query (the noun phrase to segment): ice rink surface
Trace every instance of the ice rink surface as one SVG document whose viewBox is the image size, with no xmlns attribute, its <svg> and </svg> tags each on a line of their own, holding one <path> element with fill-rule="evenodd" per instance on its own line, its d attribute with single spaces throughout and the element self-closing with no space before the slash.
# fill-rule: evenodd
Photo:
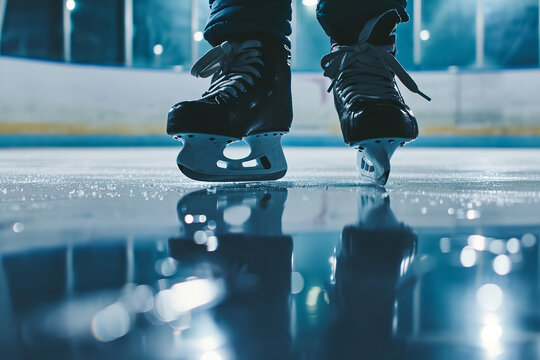
<svg viewBox="0 0 540 360">
<path fill-rule="evenodd" d="M 355 172 L 355 152 L 347 148 L 286 148 L 289 172 L 283 180 L 264 183 L 223 184 L 199 183 L 185 178 L 175 167 L 176 148 L 103 148 L 22 149 L 0 150 L 0 349 L 3 359 L 187 359 L 192 360 L 272 359 L 540 359 L 540 149 L 464 149 L 404 148 L 394 156 L 391 177 L 385 189 L 361 185 Z"/>
</svg>

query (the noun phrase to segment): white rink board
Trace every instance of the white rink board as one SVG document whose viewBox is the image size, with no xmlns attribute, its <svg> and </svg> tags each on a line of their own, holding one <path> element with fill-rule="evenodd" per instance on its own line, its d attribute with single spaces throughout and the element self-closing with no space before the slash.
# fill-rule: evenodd
<svg viewBox="0 0 540 360">
<path fill-rule="evenodd" d="M 195 79 L 186 72 L 77 65 L 0 57 L 0 134 L 40 133 L 91 134 L 162 134 L 165 127 L 166 114 L 171 105 L 181 100 L 198 98 L 208 85 L 208 80 Z M 540 82 L 540 69 L 487 72 L 417 72 L 412 74 L 422 90 L 434 99 L 430 103 L 401 87 L 403 94 L 419 120 L 422 133 L 430 135 L 459 134 L 493 135 L 508 134 L 540 134 L 540 97 L 536 88 Z M 294 72 L 293 77 L 294 129 L 297 134 L 340 134 L 331 94 L 326 92 L 330 82 L 319 73 Z"/>
</svg>

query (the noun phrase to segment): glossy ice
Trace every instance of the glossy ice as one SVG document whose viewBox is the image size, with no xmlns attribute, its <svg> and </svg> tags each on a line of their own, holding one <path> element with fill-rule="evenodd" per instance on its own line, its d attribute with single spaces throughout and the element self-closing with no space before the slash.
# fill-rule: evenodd
<svg viewBox="0 0 540 360">
<path fill-rule="evenodd" d="M 386 188 L 360 186 L 356 177 L 354 152 L 347 149 L 287 148 L 290 172 L 283 180 L 269 183 L 227 184 L 195 183 L 183 177 L 173 165 L 177 149 L 69 149 L 1 150 L 0 155 L 0 346 L 2 359 L 193 359 L 201 360 L 266 359 L 539 359 L 540 355 L 540 159 L 540 150 L 506 150 L 406 149 L 395 156 L 393 173 Z"/>
</svg>

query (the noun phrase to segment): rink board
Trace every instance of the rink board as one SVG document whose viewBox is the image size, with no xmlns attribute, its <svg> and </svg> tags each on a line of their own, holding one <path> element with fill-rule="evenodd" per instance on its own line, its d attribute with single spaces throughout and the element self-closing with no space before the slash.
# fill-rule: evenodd
<svg viewBox="0 0 540 360">
<path fill-rule="evenodd" d="M 193 78 L 186 72 L 79 65 L 0 57 L 0 134 L 129 135 L 159 135 L 164 133 L 166 114 L 170 106 L 183 99 L 196 99 L 208 85 L 208 81 Z M 419 120 L 421 134 L 429 136 L 540 136 L 540 104 L 536 89 L 540 79 L 540 69 L 472 72 L 440 71 L 411 73 L 421 88 L 434 99 L 431 103 L 404 90 L 403 94 Z M 326 92 L 330 82 L 318 72 L 293 72 L 294 134 L 304 136 L 339 136 L 340 132 L 331 95 Z"/>
</svg>

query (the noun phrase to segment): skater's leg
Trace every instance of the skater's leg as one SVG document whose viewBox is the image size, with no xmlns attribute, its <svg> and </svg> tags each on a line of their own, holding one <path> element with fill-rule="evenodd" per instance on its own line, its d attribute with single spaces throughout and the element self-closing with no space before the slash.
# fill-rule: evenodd
<svg viewBox="0 0 540 360">
<path fill-rule="evenodd" d="M 398 12 L 400 18 L 400 22 L 407 22 L 409 18 L 405 10 L 407 0 L 320 0 L 317 7 L 317 17 L 320 23 L 327 35 L 339 44 L 344 44 L 351 45 L 357 42 L 360 32 L 369 20 L 389 10 L 394 9 Z M 383 41 L 387 39 L 380 39 L 379 42 Z"/>
<path fill-rule="evenodd" d="M 193 66 L 191 73 L 197 77 L 212 77 L 211 87 L 197 100 L 179 102 L 168 112 L 167 133 L 184 143 L 177 159 L 178 166 L 185 175 L 196 180 L 213 181 L 248 181 L 277 179 L 285 175 L 287 168 L 281 144 L 281 136 L 288 132 L 292 121 L 292 110 L 290 76 L 290 54 L 288 36 L 290 32 L 291 0 L 212 0 L 212 11 L 204 36 L 214 47 Z M 230 143 L 244 139 L 251 151 L 247 157 L 239 159 L 226 154 L 225 149 Z"/>
<path fill-rule="evenodd" d="M 204 33 L 205 39 L 215 46 L 237 35 L 243 36 L 245 34 L 264 34 L 271 35 L 282 38 L 285 42 L 289 41 L 287 37 L 291 34 L 291 0 L 210 0 L 211 12 Z"/>
<path fill-rule="evenodd" d="M 358 168 L 362 179 L 384 185 L 388 179 L 390 171 L 390 159 L 397 147 L 402 146 L 416 138 L 418 134 L 417 122 L 410 108 L 406 105 L 394 79 L 396 75 L 408 89 L 430 100 L 426 95 L 420 92 L 416 84 L 395 58 L 396 50 L 396 40 L 395 31 L 398 24 L 409 19 L 404 9 L 406 4 L 404 0 L 320 0 L 318 8 L 318 19 L 333 42 L 331 53 L 323 57 L 321 64 L 325 71 L 324 75 L 332 79 L 332 89 L 344 139 L 347 144 L 358 149 Z"/>
</svg>

